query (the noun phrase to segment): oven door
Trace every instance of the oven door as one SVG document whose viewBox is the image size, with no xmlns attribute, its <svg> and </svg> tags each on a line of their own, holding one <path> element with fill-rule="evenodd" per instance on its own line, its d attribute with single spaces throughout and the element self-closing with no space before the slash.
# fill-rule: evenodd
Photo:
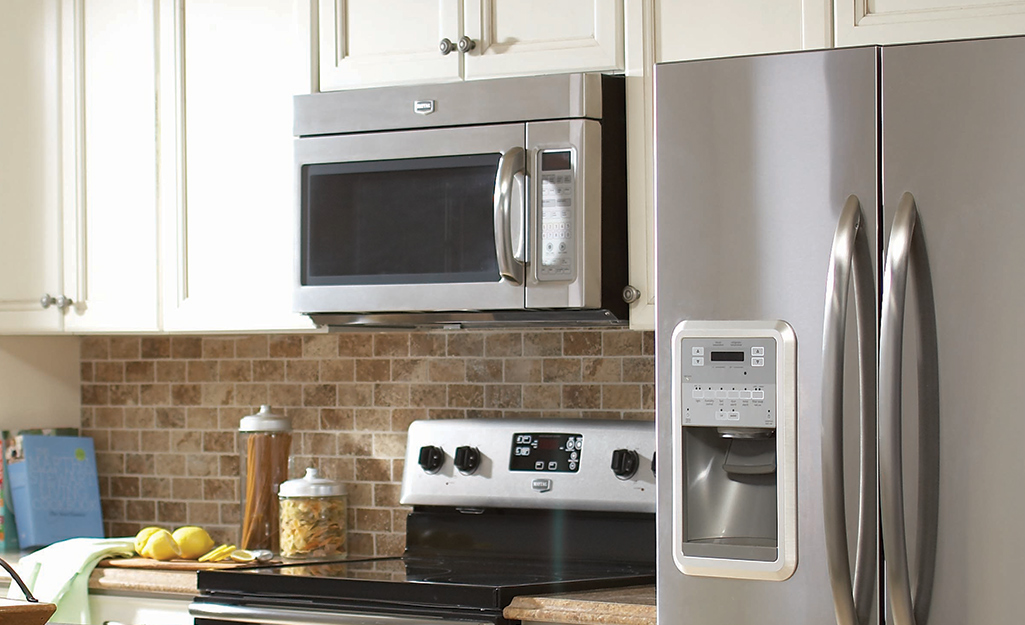
<svg viewBox="0 0 1025 625">
<path fill-rule="evenodd" d="M 504 125 L 297 138 L 295 145 L 299 220 L 297 232 L 295 309 L 305 313 L 485 310 L 520 310 L 524 308 L 525 224 L 525 124 Z"/>
<path fill-rule="evenodd" d="M 433 613 L 420 615 L 371 613 L 349 610 L 262 606 L 258 605 L 235 605 L 227 603 L 207 603 L 198 601 L 191 604 L 189 610 L 194 619 L 195 625 L 403 625 L 502 625 L 509 623 L 501 615 L 487 616 L 480 614 L 475 616 L 465 615 L 455 616 Z"/>
</svg>

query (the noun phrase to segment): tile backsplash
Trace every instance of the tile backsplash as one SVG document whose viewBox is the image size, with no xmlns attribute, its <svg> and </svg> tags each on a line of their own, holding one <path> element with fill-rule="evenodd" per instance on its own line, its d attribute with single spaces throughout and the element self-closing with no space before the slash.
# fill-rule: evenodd
<svg viewBox="0 0 1025 625">
<path fill-rule="evenodd" d="M 652 333 L 623 330 L 472 331 L 397 332 L 300 335 L 89 337 L 81 338 L 82 432 L 95 440 L 106 535 L 134 535 L 142 526 L 195 524 L 207 527 L 219 542 L 236 542 L 239 531 L 237 430 L 240 418 L 266 404 L 292 418 L 295 469 L 316 465 L 327 476 L 347 484 L 349 495 L 349 553 L 356 556 L 387 555 L 402 552 L 406 509 L 398 504 L 407 426 L 414 420 L 482 417 L 654 419 L 654 341 Z"/>
</svg>

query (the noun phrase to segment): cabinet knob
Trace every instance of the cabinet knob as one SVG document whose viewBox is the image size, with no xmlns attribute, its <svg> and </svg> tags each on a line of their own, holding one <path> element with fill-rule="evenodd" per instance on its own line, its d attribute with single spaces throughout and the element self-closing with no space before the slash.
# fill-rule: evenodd
<svg viewBox="0 0 1025 625">
<path fill-rule="evenodd" d="M 442 55 L 447 55 L 457 49 L 456 45 L 452 41 L 447 38 L 443 38 L 439 44 L 439 49 Z"/>
<path fill-rule="evenodd" d="M 627 285 L 623 290 L 622 295 L 624 302 L 630 304 L 635 302 L 639 300 L 641 296 L 640 290 L 635 287 L 631 285 Z"/>
<path fill-rule="evenodd" d="M 71 299 L 63 295 L 55 297 L 45 293 L 40 299 L 41 308 L 47 309 L 52 305 L 62 311 L 69 307 L 73 302 Z"/>
<path fill-rule="evenodd" d="M 458 50 L 462 53 L 466 53 L 476 48 L 476 42 L 467 36 L 464 35 L 459 39 L 458 44 Z"/>
</svg>

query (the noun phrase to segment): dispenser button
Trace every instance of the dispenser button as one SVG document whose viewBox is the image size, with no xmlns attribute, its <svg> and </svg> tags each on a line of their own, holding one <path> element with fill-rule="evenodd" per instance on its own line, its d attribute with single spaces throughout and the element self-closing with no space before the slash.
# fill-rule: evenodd
<svg viewBox="0 0 1025 625">
<path fill-rule="evenodd" d="M 721 389 L 715 392 L 716 398 L 724 399 L 727 398 L 727 391 Z"/>
<path fill-rule="evenodd" d="M 727 420 L 727 414 L 724 410 L 719 410 L 716 414 L 716 420 L 723 421 Z"/>
<path fill-rule="evenodd" d="M 760 367 L 764 366 L 764 358 L 762 357 L 752 357 L 751 361 L 751 365 L 754 367 Z"/>
<path fill-rule="evenodd" d="M 692 366 L 700 367 L 704 365 L 704 358 L 702 357 L 692 357 Z"/>
<path fill-rule="evenodd" d="M 758 390 L 752 392 L 752 398 L 756 400 L 763 400 L 764 398 L 764 391 Z"/>
<path fill-rule="evenodd" d="M 698 388 L 694 388 L 692 391 L 692 397 L 695 399 L 701 399 L 704 397 L 704 393 L 702 389 Z"/>
<path fill-rule="evenodd" d="M 752 392 L 750 391 L 741 391 L 740 394 L 740 398 L 743 399 L 751 399 L 752 397 Z"/>
<path fill-rule="evenodd" d="M 752 347 L 751 350 L 751 355 L 754 356 L 764 356 L 765 352 L 763 347 Z"/>
<path fill-rule="evenodd" d="M 727 415 L 727 420 L 734 421 L 739 421 L 740 419 L 740 415 L 738 411 L 730 411 Z"/>
<path fill-rule="evenodd" d="M 704 356 L 704 347 L 698 346 L 694 346 L 696 347 L 692 347 L 692 356 Z"/>
<path fill-rule="evenodd" d="M 739 398 L 739 392 L 734 390 L 732 390 L 728 392 L 728 398 L 732 399 L 736 399 Z"/>
</svg>

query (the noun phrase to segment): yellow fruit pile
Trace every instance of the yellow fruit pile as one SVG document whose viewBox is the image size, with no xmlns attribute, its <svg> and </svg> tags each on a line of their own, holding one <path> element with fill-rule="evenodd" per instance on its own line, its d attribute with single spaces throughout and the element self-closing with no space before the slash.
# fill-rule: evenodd
<svg viewBox="0 0 1025 625">
<path fill-rule="evenodd" d="M 215 542 L 203 528 L 192 526 L 185 526 L 177 529 L 172 533 L 165 529 L 157 527 L 146 527 L 136 535 L 134 543 L 135 551 L 142 557 L 163 561 L 175 559 L 197 560 L 201 562 L 215 562 L 229 558 L 239 562 L 248 562 L 254 559 L 248 551 L 236 550 L 234 545 L 220 545 L 214 549 Z"/>
</svg>

